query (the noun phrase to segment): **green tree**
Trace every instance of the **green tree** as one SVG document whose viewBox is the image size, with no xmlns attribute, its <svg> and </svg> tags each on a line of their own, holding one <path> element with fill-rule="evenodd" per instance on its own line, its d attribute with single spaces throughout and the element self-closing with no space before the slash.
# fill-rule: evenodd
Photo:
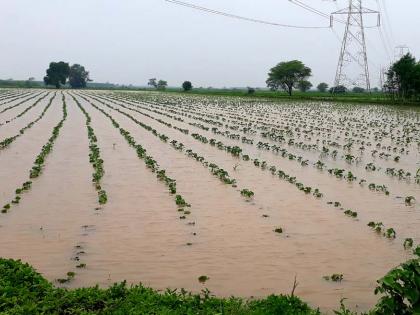
<svg viewBox="0 0 420 315">
<path fill-rule="evenodd" d="M 168 84 L 167 81 L 163 80 L 159 80 L 157 84 L 157 89 L 160 90 L 165 90 Z"/>
<path fill-rule="evenodd" d="M 153 78 L 149 79 L 148 85 L 153 87 L 156 88 L 157 88 L 157 80 L 156 78 Z"/>
<path fill-rule="evenodd" d="M 44 78 L 44 83 L 47 85 L 52 85 L 56 87 L 58 89 L 62 85 L 66 84 L 67 79 L 70 73 L 70 69 L 69 64 L 62 61 L 60 62 L 51 62 L 48 69 L 46 70 L 46 74 L 47 74 Z"/>
<path fill-rule="evenodd" d="M 91 81 L 89 77 L 89 72 L 85 70 L 86 69 L 82 66 L 78 64 L 75 64 L 70 67 L 69 78 L 69 83 L 72 88 L 85 88 L 87 85 L 87 81 Z"/>
<path fill-rule="evenodd" d="M 392 65 L 387 73 L 387 81 L 384 87 L 391 93 L 398 96 L 399 98 L 404 99 L 418 96 L 420 92 L 420 64 L 409 52 L 399 60 Z"/>
<path fill-rule="evenodd" d="M 327 83 L 321 82 L 323 83 L 320 83 L 317 87 L 318 91 L 324 93 L 328 90 L 328 86 L 329 87 Z"/>
<path fill-rule="evenodd" d="M 306 92 L 311 89 L 313 85 L 312 84 L 311 82 L 306 80 L 301 80 L 303 81 L 299 81 L 297 85 L 298 89 L 302 92 Z"/>
<path fill-rule="evenodd" d="M 305 80 L 310 77 L 312 72 L 310 68 L 305 66 L 302 62 L 297 60 L 287 62 L 282 62 L 278 64 L 270 70 L 267 81 L 266 82 L 268 87 L 273 90 L 277 90 L 281 88 L 286 91 L 291 97 L 293 89 L 298 82 Z"/>
<path fill-rule="evenodd" d="M 342 85 L 337 85 L 339 86 L 331 87 L 329 91 L 332 94 L 343 94 L 347 92 L 347 88 L 346 87 Z"/>
<path fill-rule="evenodd" d="M 351 90 L 355 93 L 364 93 L 365 91 L 365 89 L 360 87 L 355 87 Z"/>
<path fill-rule="evenodd" d="M 182 85 L 182 87 L 184 91 L 188 91 L 192 90 L 193 87 L 191 82 L 189 81 L 185 81 Z"/>
<path fill-rule="evenodd" d="M 255 94 L 256 91 L 255 88 L 249 87 L 247 87 L 247 93 L 248 95 L 252 95 Z"/>
</svg>

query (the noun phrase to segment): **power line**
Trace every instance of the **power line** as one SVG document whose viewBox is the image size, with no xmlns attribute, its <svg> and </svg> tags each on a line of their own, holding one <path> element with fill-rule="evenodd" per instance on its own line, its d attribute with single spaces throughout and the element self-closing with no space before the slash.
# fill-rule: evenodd
<svg viewBox="0 0 420 315">
<path fill-rule="evenodd" d="M 388 46 L 384 36 L 381 28 L 379 28 L 379 32 L 382 44 L 383 44 L 384 48 L 385 51 L 388 57 L 388 61 L 391 62 L 392 58 L 390 53 L 389 46 Z"/>
<path fill-rule="evenodd" d="M 391 21 L 388 12 L 387 5 L 385 0 L 382 0 L 383 4 L 383 8 L 385 13 L 385 17 L 387 21 L 388 26 L 391 39 L 393 43 L 395 43 L 394 38 L 393 29 L 392 31 Z"/>
<path fill-rule="evenodd" d="M 316 14 L 331 21 L 331 25 L 333 21 L 346 25 L 347 23 L 346 21 L 342 20 L 330 15 L 318 10 L 317 9 L 306 4 L 299 0 L 288 0 L 293 4 L 298 6 L 308 11 Z M 365 26 L 365 28 L 374 28 L 378 27 L 378 25 L 375 25 L 371 26 Z M 337 8 L 338 6 L 335 0 L 334 3 L 336 4 Z"/>
<path fill-rule="evenodd" d="M 306 10 L 316 14 L 325 18 L 330 19 L 330 15 L 329 15 L 318 10 L 312 7 L 311 7 L 304 3 L 298 0 L 289 0 L 291 3 L 303 8 Z"/>
<path fill-rule="evenodd" d="M 389 52 L 392 51 L 394 44 L 393 46 L 393 41 L 391 38 L 388 34 L 388 28 L 386 24 L 390 23 L 387 21 L 387 17 L 386 15 L 383 23 L 382 23 L 380 28 L 379 29 L 379 30 L 381 34 L 380 35 L 385 44 L 388 48 L 387 49 L 390 60 L 392 60 Z M 380 0 L 376 0 L 378 7 L 379 11 L 381 12 L 383 11 Z M 383 33 L 382 31 L 383 28 Z M 382 30 L 381 28 L 382 26 Z"/>
<path fill-rule="evenodd" d="M 193 9 L 211 14 L 213 14 L 244 21 L 273 26 L 280 27 L 300 29 L 327 29 L 331 26 L 304 26 L 285 24 L 274 22 L 267 21 L 258 19 L 241 16 L 225 12 L 219 11 L 204 7 L 192 4 L 187 2 L 175 0 L 165 0 L 166 2 L 181 6 L 187 7 Z"/>
</svg>

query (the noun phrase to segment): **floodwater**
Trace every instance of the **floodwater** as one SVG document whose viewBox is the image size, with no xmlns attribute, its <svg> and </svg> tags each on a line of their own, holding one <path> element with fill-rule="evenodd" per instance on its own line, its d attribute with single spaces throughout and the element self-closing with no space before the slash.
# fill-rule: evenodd
<svg viewBox="0 0 420 315">
<path fill-rule="evenodd" d="M 295 276 L 299 284 L 295 293 L 313 306 L 326 311 L 337 308 L 342 297 L 355 310 L 363 311 L 372 307 L 378 299 L 373 293 L 377 280 L 393 267 L 410 258 L 410 251 L 403 248 L 404 239 L 411 237 L 416 245 L 420 239 L 420 185 L 414 181 L 419 159 L 418 146 L 419 111 L 401 112 L 382 109 L 376 118 L 369 106 L 348 110 L 340 108 L 332 108 L 309 105 L 240 104 L 226 103 L 221 97 L 214 100 L 191 97 L 177 99 L 157 94 L 119 94 L 107 92 L 64 92 L 68 115 L 40 176 L 33 181 L 31 190 L 23 194 L 20 203 L 12 206 L 8 213 L 0 215 L 0 256 L 25 260 L 52 281 L 64 277 L 68 271 L 76 271 L 76 276 L 66 287 L 78 287 L 99 284 L 103 287 L 126 279 L 130 283 L 141 282 L 156 289 L 183 288 L 196 292 L 206 288 L 218 296 L 264 297 L 270 294 L 290 294 Z M 399 149 L 407 149 L 398 163 L 389 158 L 374 157 L 370 153 L 377 141 L 361 155 L 355 150 L 349 152 L 361 158 L 355 163 L 346 163 L 341 147 L 337 158 L 321 156 L 319 152 L 260 138 L 261 127 L 268 123 L 304 129 L 305 119 L 312 128 L 329 124 L 332 136 L 341 135 L 337 142 L 345 145 L 346 125 L 354 139 L 372 139 L 381 127 L 370 122 L 382 119 L 395 125 L 381 141 L 387 147 L 405 135 L 413 141 L 408 145 L 394 144 Z M 28 179 L 32 163 L 62 117 L 62 95 L 59 91 L 43 118 L 8 147 L 0 151 L 0 205 L 7 204 L 13 199 L 15 189 Z M 90 103 L 112 116 L 177 183 L 177 191 L 191 206 L 191 213 L 183 219 L 168 189 L 145 164 L 107 117 Z M 321 199 L 302 192 L 293 184 L 226 152 L 192 137 L 193 132 L 232 146 L 240 146 L 249 157 L 264 160 L 298 179 L 304 185 L 319 189 L 325 195 Z M 93 169 L 89 161 L 89 143 L 85 117 L 71 96 L 75 96 L 91 118 L 105 172 L 100 184 L 107 193 L 108 202 L 100 207 L 95 189 L 91 182 Z M 9 124 L 0 127 L 0 141 L 14 133 L 39 116 L 54 93 L 50 93 L 35 107 Z M 225 184 L 211 174 L 210 169 L 186 154 L 188 148 L 227 171 L 236 181 L 237 187 Z M 366 179 L 366 185 L 337 178 L 312 166 L 320 158 L 329 167 L 350 170 L 360 179 Z M 270 151 L 257 149 L 258 141 L 277 144 L 311 162 L 306 166 Z M 197 119 L 217 116 L 224 123 L 217 128 L 254 139 L 254 144 L 248 144 L 211 132 L 212 123 Z M 386 238 L 367 227 L 368 221 L 383 222 L 386 228 L 393 227 L 397 233 L 395 239 Z M 411 171 L 411 178 L 404 180 L 386 175 L 383 171 L 388 167 L 396 167 Z M 36 98 L 0 115 L 0 122 L 13 118 L 34 102 Z M 249 119 L 250 126 L 257 131 L 254 135 L 225 127 L 241 125 L 241 119 Z M 345 209 L 358 211 L 358 218 L 349 218 L 327 201 L 339 201 Z M 330 136 L 322 132 L 300 137 L 299 141 L 309 144 Z M 166 143 L 136 123 L 133 118 L 169 137 Z M 390 194 L 367 189 L 370 182 L 386 186 Z M 343 282 L 327 282 L 322 276 L 343 273 Z M 251 189 L 256 194 L 250 201 L 240 195 L 240 189 Z M 184 151 L 176 150 L 170 143 L 173 139 L 186 145 Z M 368 173 L 364 165 L 373 161 L 380 170 Z M 401 197 L 414 196 L 418 201 L 408 206 Z M 341 113 L 346 113 L 354 127 L 338 119 Z M 166 125 L 162 121 L 191 132 L 186 134 Z M 202 285 L 197 279 L 204 274 L 211 279 Z M 188 123 L 198 123 L 210 129 L 206 130 Z M 411 126 L 410 131 L 403 132 L 403 124 Z M 282 235 L 274 232 L 278 226 L 283 229 Z M 81 264 L 86 264 L 86 268 L 76 268 Z"/>
</svg>

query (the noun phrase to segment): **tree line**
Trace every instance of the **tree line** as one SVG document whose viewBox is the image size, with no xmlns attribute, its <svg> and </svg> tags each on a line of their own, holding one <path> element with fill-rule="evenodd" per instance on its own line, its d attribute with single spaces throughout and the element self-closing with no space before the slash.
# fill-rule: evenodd
<svg viewBox="0 0 420 315">
<path fill-rule="evenodd" d="M 396 100 L 411 101 L 409 100 L 420 101 L 420 60 L 418 61 L 409 52 L 399 60 L 392 64 L 386 74 L 387 78 L 382 90 L 390 97 Z M 282 62 L 273 67 L 268 74 L 267 85 L 271 90 L 275 91 L 281 89 L 287 92 L 291 96 L 294 89 L 306 92 L 312 88 L 312 83 L 307 80 L 312 74 L 312 70 L 301 62 L 297 60 Z M 342 94 L 349 91 L 344 85 L 329 88 L 329 93 Z M 324 83 L 320 83 L 317 87 L 319 92 L 326 92 L 328 89 L 328 84 Z M 363 93 L 367 91 L 363 88 L 355 86 L 351 91 L 355 93 Z M 379 92 L 379 88 L 374 88 L 373 92 Z"/>
<path fill-rule="evenodd" d="M 395 100 L 420 100 L 420 61 L 408 53 L 392 64 L 386 74 L 386 81 L 383 87 L 383 91 L 388 95 Z M 273 91 L 284 90 L 291 96 L 294 90 L 299 90 L 302 92 L 308 92 L 314 85 L 307 79 L 312 76 L 312 69 L 306 66 L 302 61 L 296 60 L 281 62 L 270 69 L 266 83 L 268 88 Z M 61 62 L 51 62 L 44 78 L 44 83 L 58 88 L 68 83 L 73 88 L 85 88 L 90 80 L 89 73 L 83 66 L 74 63 L 71 67 L 67 62 L 59 61 Z M 342 94 L 348 92 L 347 88 L 341 85 L 330 88 L 327 83 L 322 82 L 317 87 L 318 91 L 324 93 L 328 91 L 335 94 Z M 167 81 L 161 79 L 151 78 L 148 83 L 149 86 L 161 91 L 166 89 L 168 85 Z M 189 81 L 185 81 L 182 85 L 182 89 L 187 92 L 192 90 L 194 85 Z M 354 87 L 351 92 L 358 93 L 363 93 L 367 91 L 364 88 L 358 87 Z M 248 87 L 248 94 L 254 94 L 256 89 Z M 378 87 L 373 90 L 378 93 Z"/>
<path fill-rule="evenodd" d="M 149 78 L 148 86 L 150 86 L 156 89 L 157 90 L 165 90 L 168 85 L 167 81 L 163 80 L 158 80 L 155 78 L 151 78 L 150 80 Z M 187 92 L 193 89 L 193 86 L 191 82 L 189 81 L 185 81 L 182 85 L 182 89 Z"/>
</svg>

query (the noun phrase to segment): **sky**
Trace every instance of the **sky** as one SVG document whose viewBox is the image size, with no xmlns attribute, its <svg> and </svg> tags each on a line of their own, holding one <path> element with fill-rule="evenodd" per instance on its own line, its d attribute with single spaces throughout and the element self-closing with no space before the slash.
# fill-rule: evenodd
<svg viewBox="0 0 420 315">
<path fill-rule="evenodd" d="M 315 85 L 321 82 L 333 83 L 344 29 L 343 24 L 335 23 L 333 29 L 291 29 L 258 24 L 206 13 L 172 4 L 163 0 L 0 0 L 0 78 L 26 79 L 32 76 L 41 81 L 50 61 L 63 61 L 84 65 L 95 82 L 109 82 L 123 84 L 146 85 L 149 78 L 165 79 L 170 86 L 179 86 L 187 79 L 195 86 L 228 87 L 264 87 L 269 69 L 282 61 L 299 59 L 312 69 L 313 75 L 310 80 Z M 389 65 L 394 58 L 395 45 L 408 45 L 412 54 L 420 58 L 420 21 L 417 16 L 420 9 L 420 0 L 364 0 L 363 6 L 382 12 L 382 27 L 366 29 L 367 46 L 372 86 L 378 86 L 380 69 Z M 329 26 L 329 20 L 305 10 L 287 0 L 183 0 L 194 4 L 238 15 L 280 23 L 304 26 Z M 299 0 L 327 14 L 347 6 L 349 0 Z M 365 25 L 376 26 L 376 16 L 366 17 Z"/>
</svg>

